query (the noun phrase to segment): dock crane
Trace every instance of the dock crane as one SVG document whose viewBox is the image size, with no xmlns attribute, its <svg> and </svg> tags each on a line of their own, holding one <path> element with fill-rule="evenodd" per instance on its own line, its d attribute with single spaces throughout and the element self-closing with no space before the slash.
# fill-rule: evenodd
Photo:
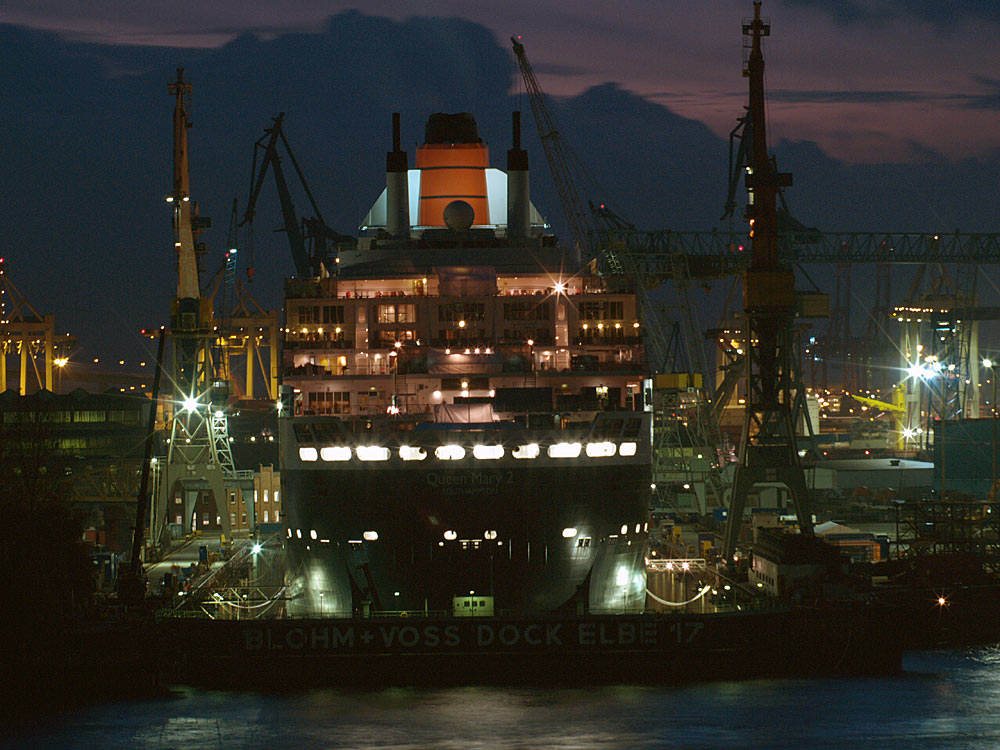
<svg viewBox="0 0 1000 750">
<path fill-rule="evenodd" d="M 184 508 L 183 517 L 190 520 L 200 493 L 206 490 L 212 493 L 224 534 L 230 534 L 230 517 L 226 503 L 226 482 L 234 479 L 236 475 L 228 433 L 227 404 L 228 388 L 214 376 L 212 360 L 212 348 L 216 339 L 210 300 L 202 295 L 199 283 L 197 234 L 201 226 L 190 193 L 188 141 L 187 132 L 191 126 L 187 111 L 187 99 L 192 87 L 183 77 L 183 69 L 177 69 L 177 80 L 169 85 L 168 92 L 174 99 L 173 126 L 173 191 L 165 198 L 173 210 L 174 246 L 177 258 L 177 293 L 171 307 L 170 337 L 172 341 L 173 360 L 169 378 L 173 388 L 165 405 L 170 433 L 165 461 L 161 467 L 151 538 L 157 546 L 166 533 L 168 503 L 180 497 Z"/>
<path fill-rule="evenodd" d="M 355 243 L 354 238 L 340 234 L 328 227 L 283 130 L 284 112 L 273 119 L 273 125 L 265 130 L 265 135 L 255 142 L 254 147 L 250 191 L 246 209 L 240 226 L 249 225 L 252 230 L 257 202 L 269 169 L 273 172 L 280 202 L 283 224 L 278 230 L 287 234 L 296 274 L 300 277 L 319 276 L 329 272 L 339 260 L 330 251 L 329 244 Z M 314 216 L 299 219 L 289 189 L 278 147 L 282 145 L 314 212 Z"/>
<path fill-rule="evenodd" d="M 754 135 L 749 168 L 746 172 L 746 187 L 753 192 L 746 214 L 751 242 L 750 264 L 743 276 L 743 297 L 746 326 L 745 336 L 747 392 L 744 425 L 739 458 L 735 470 L 724 542 L 724 556 L 727 561 L 733 561 L 749 490 L 765 481 L 783 484 L 789 490 L 802 534 L 812 536 L 811 503 L 797 449 L 791 407 L 793 399 L 791 369 L 793 357 L 788 321 L 795 307 L 794 272 L 783 263 L 779 253 L 777 198 L 779 189 L 792 185 L 792 174 L 778 172 L 767 152 L 765 123 L 764 68 L 761 38 L 770 34 L 770 26 L 760 15 L 761 2 L 754 1 L 754 17 L 743 22 L 743 32 L 751 47 L 743 72 L 749 83 L 749 116 Z"/>
<path fill-rule="evenodd" d="M 598 206 L 589 201 L 590 211 L 586 210 L 580 194 L 580 186 L 587 176 L 581 161 L 561 136 L 553 115 L 545 103 L 544 96 L 523 46 L 515 37 L 511 37 L 513 50 L 521 71 L 530 102 L 537 129 L 572 238 L 585 255 L 587 260 L 597 260 L 605 271 L 631 277 L 634 281 L 646 331 L 648 359 L 652 362 L 654 372 L 665 370 L 670 343 L 669 339 L 650 300 L 641 274 L 624 246 L 617 249 L 608 244 L 598 247 L 594 239 L 599 227 L 635 229 L 633 225 L 602 204 Z"/>
</svg>

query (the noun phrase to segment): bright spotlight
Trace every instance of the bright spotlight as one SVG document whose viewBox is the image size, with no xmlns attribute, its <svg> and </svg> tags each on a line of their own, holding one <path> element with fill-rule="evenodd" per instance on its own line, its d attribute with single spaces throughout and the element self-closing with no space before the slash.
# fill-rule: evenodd
<svg viewBox="0 0 1000 750">
<path fill-rule="evenodd" d="M 252 548 L 252 552 L 253 554 L 257 554 L 261 552 L 262 548 L 262 547 L 259 543 L 255 543 Z"/>
<path fill-rule="evenodd" d="M 190 396 L 185 398 L 183 402 L 183 409 L 189 412 L 192 412 L 196 410 L 198 406 L 198 400 L 195 398 Z"/>
</svg>

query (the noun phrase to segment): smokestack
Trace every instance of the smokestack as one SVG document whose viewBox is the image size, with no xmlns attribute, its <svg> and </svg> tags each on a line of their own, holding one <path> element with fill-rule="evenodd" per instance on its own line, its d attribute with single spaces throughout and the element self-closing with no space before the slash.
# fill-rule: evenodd
<svg viewBox="0 0 1000 750">
<path fill-rule="evenodd" d="M 508 151 L 507 172 L 507 230 L 509 239 L 520 240 L 528 237 L 530 230 L 530 205 L 528 153 L 521 148 L 520 127 L 520 112 L 516 110 L 513 114 L 513 147 Z"/>
<path fill-rule="evenodd" d="M 404 237 L 408 236 L 410 227 L 408 185 L 408 160 L 407 153 L 401 150 L 400 125 L 400 113 L 392 113 L 393 139 L 393 151 L 387 152 L 386 163 L 387 217 L 387 230 L 390 235 Z"/>
</svg>

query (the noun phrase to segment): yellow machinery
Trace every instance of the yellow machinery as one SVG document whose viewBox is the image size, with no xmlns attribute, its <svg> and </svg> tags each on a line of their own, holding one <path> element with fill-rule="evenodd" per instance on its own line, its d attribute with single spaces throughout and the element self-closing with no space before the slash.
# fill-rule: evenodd
<svg viewBox="0 0 1000 750">
<path fill-rule="evenodd" d="M 850 394 L 853 399 L 863 404 L 891 413 L 893 417 L 893 448 L 900 451 L 905 450 L 906 435 L 904 434 L 906 413 L 905 398 L 905 392 L 902 386 L 894 385 L 890 396 L 891 401 L 887 402 L 854 394 Z"/>
</svg>

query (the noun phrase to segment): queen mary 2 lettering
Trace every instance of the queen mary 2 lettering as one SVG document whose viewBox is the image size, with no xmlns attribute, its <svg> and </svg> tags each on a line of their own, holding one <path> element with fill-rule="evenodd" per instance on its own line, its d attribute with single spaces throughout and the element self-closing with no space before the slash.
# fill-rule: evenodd
<svg viewBox="0 0 1000 750">
<path fill-rule="evenodd" d="M 425 475 L 425 481 L 433 488 L 438 489 L 446 494 L 461 495 L 485 495 L 494 496 L 498 495 L 502 485 L 513 483 L 513 470 L 508 470 L 504 472 L 476 472 L 464 475 L 449 474 L 434 472 L 430 472 Z"/>
<path fill-rule="evenodd" d="M 599 276 L 590 260 L 559 244 L 530 200 L 527 155 L 521 148 L 517 113 L 505 172 L 490 167 L 488 149 L 471 114 L 432 114 L 411 170 L 397 117 L 393 122 L 393 147 L 387 156 L 386 187 L 364 219 L 357 244 L 343 246 L 319 266 L 321 275 L 287 281 L 280 443 L 291 615 L 342 618 L 365 613 L 413 611 L 455 614 L 639 613 L 645 602 L 644 552 L 651 479 L 651 418 L 642 331 L 632 279 Z M 533 630 L 518 633 L 521 640 L 541 637 Z M 401 628 L 395 638 L 416 637 Z"/>
</svg>

